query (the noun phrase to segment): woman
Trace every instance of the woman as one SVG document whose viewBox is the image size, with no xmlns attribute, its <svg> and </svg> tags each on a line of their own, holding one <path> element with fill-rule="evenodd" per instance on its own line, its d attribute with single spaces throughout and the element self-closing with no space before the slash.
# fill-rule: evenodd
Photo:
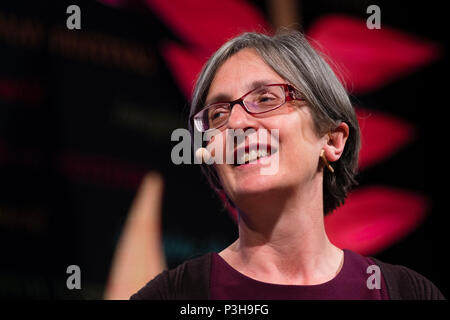
<svg viewBox="0 0 450 320">
<path fill-rule="evenodd" d="M 216 131 L 215 140 L 232 147 L 234 151 L 247 152 L 238 164 L 236 154 L 233 163 L 217 162 L 211 165 L 202 164 L 203 171 L 214 189 L 225 194 L 229 204 L 238 210 L 239 239 L 219 253 L 212 253 L 187 261 L 175 269 L 161 273 L 131 298 L 138 299 L 443 299 L 441 292 L 424 277 L 405 267 L 390 265 L 335 246 L 328 239 L 324 226 L 324 216 L 343 203 L 350 188 L 354 185 L 360 145 L 359 126 L 347 93 L 328 65 L 311 47 L 300 32 L 287 32 L 273 37 L 255 33 L 246 33 L 225 43 L 206 63 L 196 83 L 191 106 L 189 129 L 204 132 Z M 269 149 L 269 153 L 249 153 L 248 137 L 239 143 L 229 134 L 235 130 L 259 132 L 277 133 L 276 144 L 267 140 L 259 141 L 257 146 L 264 145 Z M 262 175 L 261 170 L 275 155 L 278 161 L 276 174 Z"/>
</svg>

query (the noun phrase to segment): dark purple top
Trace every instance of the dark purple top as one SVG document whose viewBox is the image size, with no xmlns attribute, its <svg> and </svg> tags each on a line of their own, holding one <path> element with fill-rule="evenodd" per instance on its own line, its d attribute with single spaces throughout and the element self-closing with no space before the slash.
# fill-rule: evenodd
<svg viewBox="0 0 450 320">
<path fill-rule="evenodd" d="M 370 258 L 364 257 L 348 249 L 344 249 L 344 261 L 340 272 L 331 280 L 321 284 L 315 285 L 287 285 L 273 284 L 259 281 L 251 278 L 239 272 L 232 267 L 217 253 L 213 253 L 211 269 L 210 294 L 211 299 L 216 300 L 226 299 L 233 300 L 295 300 L 299 299 L 316 300 L 320 299 L 324 300 L 341 299 L 356 300 L 354 299 L 375 300 L 385 300 L 389 299 L 385 282 L 380 272 L 380 289 L 375 288 L 369 289 L 367 283 L 368 278 L 373 275 L 373 271 L 368 273 L 367 268 L 371 265 L 375 264 Z"/>
</svg>

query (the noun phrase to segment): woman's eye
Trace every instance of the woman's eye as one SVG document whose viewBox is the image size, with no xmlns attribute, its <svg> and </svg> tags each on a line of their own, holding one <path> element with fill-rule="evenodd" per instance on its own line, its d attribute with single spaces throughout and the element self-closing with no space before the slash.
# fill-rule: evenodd
<svg viewBox="0 0 450 320">
<path fill-rule="evenodd" d="M 269 102 L 275 99 L 274 98 L 272 95 L 265 94 L 267 95 L 263 95 L 259 97 L 258 102 L 262 103 L 267 102 Z"/>
<path fill-rule="evenodd" d="M 211 120 L 215 120 L 223 117 L 226 116 L 228 110 L 226 110 L 222 108 L 215 110 L 210 114 L 210 118 Z"/>
<path fill-rule="evenodd" d="M 212 118 L 213 120 L 219 118 L 221 116 L 222 112 L 215 112 L 212 116 Z"/>
</svg>

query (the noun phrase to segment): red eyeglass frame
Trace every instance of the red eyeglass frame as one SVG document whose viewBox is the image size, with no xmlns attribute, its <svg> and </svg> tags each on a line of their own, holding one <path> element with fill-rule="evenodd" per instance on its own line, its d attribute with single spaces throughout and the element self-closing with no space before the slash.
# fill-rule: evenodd
<svg viewBox="0 0 450 320">
<path fill-rule="evenodd" d="M 191 120 L 197 128 L 194 118 L 200 113 L 208 109 L 212 106 L 218 104 L 229 104 L 230 108 L 230 113 L 235 104 L 239 104 L 243 107 L 246 112 L 250 114 L 261 114 L 275 110 L 279 108 L 287 102 L 295 100 L 302 101 L 306 99 L 295 96 L 295 92 L 300 92 L 293 85 L 285 83 L 281 83 L 279 84 L 272 84 L 262 85 L 255 88 L 251 90 L 238 99 L 231 101 L 218 101 L 210 104 L 206 106 L 202 109 L 191 116 Z M 275 108 L 260 112 L 252 112 L 248 110 L 243 101 L 246 96 L 262 87 L 269 87 L 271 86 L 279 86 L 284 88 L 285 94 L 285 101 L 281 104 Z M 218 128 L 222 127 L 225 123 L 219 127 Z"/>
</svg>

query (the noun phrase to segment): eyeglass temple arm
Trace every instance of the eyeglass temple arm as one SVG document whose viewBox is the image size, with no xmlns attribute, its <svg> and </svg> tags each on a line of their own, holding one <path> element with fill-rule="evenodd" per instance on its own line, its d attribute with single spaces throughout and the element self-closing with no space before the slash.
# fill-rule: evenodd
<svg viewBox="0 0 450 320">
<path fill-rule="evenodd" d="M 298 92 L 301 92 L 292 85 L 288 84 L 286 84 L 287 95 L 286 96 L 286 101 L 298 100 L 302 101 L 305 100 L 301 94 Z M 297 97 L 296 93 L 299 93 L 299 96 Z"/>
</svg>

